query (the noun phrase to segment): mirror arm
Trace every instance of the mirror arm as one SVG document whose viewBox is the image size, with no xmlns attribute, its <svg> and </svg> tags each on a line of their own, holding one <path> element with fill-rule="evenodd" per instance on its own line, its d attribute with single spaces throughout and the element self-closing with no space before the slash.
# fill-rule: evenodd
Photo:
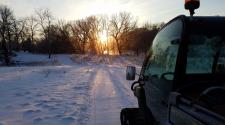
<svg viewBox="0 0 225 125">
<path fill-rule="evenodd" d="M 141 81 L 144 80 L 144 79 L 143 75 L 136 73 L 135 73 L 138 77 L 139 75 L 139 80 L 137 81 Z"/>
<path fill-rule="evenodd" d="M 138 76 L 141 77 L 141 75 L 137 73 L 134 73 Z"/>
<path fill-rule="evenodd" d="M 139 81 L 144 81 L 145 80 L 144 76 L 140 74 L 135 74 L 139 76 L 139 77 L 138 81 L 141 82 Z"/>
</svg>

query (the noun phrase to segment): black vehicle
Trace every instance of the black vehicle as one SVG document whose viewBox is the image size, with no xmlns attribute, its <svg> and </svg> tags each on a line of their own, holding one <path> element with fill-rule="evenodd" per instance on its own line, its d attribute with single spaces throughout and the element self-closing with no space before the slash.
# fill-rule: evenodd
<svg viewBox="0 0 225 125">
<path fill-rule="evenodd" d="M 150 49 L 149 50 L 142 67 L 138 81 L 134 82 L 131 88 L 134 92 L 134 94 L 138 99 L 139 108 L 126 108 L 121 111 L 121 124 L 124 125 L 190 125 L 225 125 L 225 55 L 225 17 L 213 16 L 207 17 L 195 17 L 191 16 L 189 17 L 181 15 L 172 20 L 161 29 L 156 36 Z M 127 68 L 127 80 L 134 80 L 136 72 L 135 67 L 129 66 Z"/>
</svg>

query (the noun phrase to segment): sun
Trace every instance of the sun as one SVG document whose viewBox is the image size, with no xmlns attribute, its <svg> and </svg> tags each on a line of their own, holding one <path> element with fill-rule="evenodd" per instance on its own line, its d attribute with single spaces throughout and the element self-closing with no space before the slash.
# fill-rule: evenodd
<svg viewBox="0 0 225 125">
<path fill-rule="evenodd" d="M 108 51 L 106 50 L 102 53 L 105 55 L 109 54 L 108 53 Z"/>
<path fill-rule="evenodd" d="M 100 36 L 99 34 L 100 41 L 102 44 L 106 44 L 107 42 L 108 36 L 107 38 L 107 33 L 104 29 L 101 34 L 100 32 Z"/>
</svg>

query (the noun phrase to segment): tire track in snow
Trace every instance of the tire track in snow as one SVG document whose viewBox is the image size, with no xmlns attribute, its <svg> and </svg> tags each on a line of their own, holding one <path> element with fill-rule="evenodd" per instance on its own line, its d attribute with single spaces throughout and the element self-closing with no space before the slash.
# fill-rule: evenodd
<svg viewBox="0 0 225 125">
<path fill-rule="evenodd" d="M 128 93 L 127 87 L 126 87 L 121 84 L 129 84 L 125 81 L 120 78 L 117 77 L 123 77 L 123 72 L 119 71 L 118 71 L 114 73 L 119 75 L 117 76 L 115 75 L 110 72 L 108 67 L 105 65 L 106 66 L 102 66 L 96 67 L 96 74 L 93 87 L 92 90 L 92 109 L 91 118 L 89 122 L 90 125 L 115 125 L 120 124 L 120 118 L 119 120 L 120 114 L 120 110 L 124 107 L 130 106 L 129 107 L 135 106 L 136 101 L 134 96 L 131 97 L 126 94 L 131 95 L 132 93 L 130 90 Z"/>
<path fill-rule="evenodd" d="M 121 68 L 118 71 L 118 67 L 117 69 L 110 68 L 107 68 L 107 71 L 109 75 L 109 77 L 111 80 L 113 84 L 115 89 L 118 92 L 116 92 L 120 98 L 122 106 L 121 108 L 132 107 L 136 106 L 137 105 L 137 101 L 131 89 L 130 90 L 131 86 L 131 82 L 130 84 L 129 82 L 125 80 L 125 69 Z"/>
</svg>

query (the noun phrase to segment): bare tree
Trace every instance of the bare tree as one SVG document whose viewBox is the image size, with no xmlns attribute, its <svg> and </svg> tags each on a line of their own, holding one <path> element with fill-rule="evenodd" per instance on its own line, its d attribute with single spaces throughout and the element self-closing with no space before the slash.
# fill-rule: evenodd
<svg viewBox="0 0 225 125">
<path fill-rule="evenodd" d="M 57 26 L 61 35 L 61 37 L 65 40 L 69 40 L 70 38 L 70 25 L 64 22 L 66 21 L 63 20 L 59 20 Z"/>
<path fill-rule="evenodd" d="M 89 38 L 88 37 L 89 43 L 89 50 L 94 53 L 96 54 L 100 52 L 99 49 L 99 44 L 98 40 L 100 39 L 98 39 L 99 35 L 100 30 L 101 32 L 100 25 L 100 21 L 98 17 L 96 16 L 91 16 L 86 19 L 87 21 L 88 27 L 90 27 L 90 31 L 88 36 Z"/>
<path fill-rule="evenodd" d="M 158 23 L 153 24 L 149 22 L 145 22 L 143 28 L 147 29 L 148 30 L 157 30 L 163 27 L 165 24 L 164 22 Z"/>
<path fill-rule="evenodd" d="M 14 19 L 13 13 L 12 10 L 11 10 L 6 6 L 0 6 L 0 31 L 2 42 L 2 48 L 4 52 L 3 52 L 6 65 L 9 65 L 10 61 L 9 56 L 9 51 L 11 51 L 11 36 L 12 38 L 11 30 L 13 29 L 11 29 Z"/>
<path fill-rule="evenodd" d="M 77 25 L 80 33 L 79 37 L 80 36 L 81 40 L 82 44 L 81 42 L 82 46 L 82 53 L 85 54 L 85 47 L 88 41 L 88 40 L 90 33 L 91 28 L 86 20 L 79 20 L 78 22 L 77 20 Z"/>
<path fill-rule="evenodd" d="M 75 51 L 75 50 L 72 44 L 73 44 L 71 37 L 72 38 L 71 32 L 70 25 L 63 20 L 59 20 L 57 24 L 53 25 L 51 28 L 50 39 L 55 41 L 54 42 L 53 44 L 52 42 L 52 51 L 55 53 L 70 53 Z"/>
<path fill-rule="evenodd" d="M 13 27 L 14 34 L 14 38 L 13 49 L 17 50 L 18 52 L 20 49 L 20 39 L 22 36 L 23 31 L 24 33 L 25 28 L 25 24 L 26 20 L 25 19 L 21 19 L 19 20 L 14 20 Z"/>
<path fill-rule="evenodd" d="M 116 43 L 118 53 L 121 54 L 122 54 L 123 46 L 123 44 L 127 44 L 127 41 L 126 36 L 128 32 L 134 29 L 135 29 L 136 25 L 136 23 L 137 21 L 133 19 L 132 15 L 129 13 L 125 12 L 121 12 L 120 14 L 119 12 L 119 15 L 116 14 L 111 17 L 110 24 L 110 34 L 114 39 Z"/>
<path fill-rule="evenodd" d="M 76 22 L 71 25 L 72 32 L 73 30 L 73 35 L 74 39 L 81 50 L 82 54 L 85 54 L 86 53 L 85 49 L 86 45 L 87 44 L 90 37 L 90 34 L 91 28 L 88 21 L 85 19 L 80 20 L 74 21 Z"/>
<path fill-rule="evenodd" d="M 70 30 L 72 35 L 71 34 L 72 43 L 73 47 L 74 47 L 76 52 L 81 52 L 82 49 L 80 41 L 81 41 L 81 39 L 79 29 L 77 25 L 77 22 L 75 21 L 69 23 Z"/>
<path fill-rule="evenodd" d="M 51 44 L 52 40 L 51 42 L 49 38 L 50 34 L 50 29 L 53 23 L 53 17 L 50 11 L 48 10 L 50 9 L 40 9 L 36 11 L 37 17 L 38 15 L 39 20 L 38 20 L 40 25 L 42 29 L 42 32 L 44 36 L 45 41 L 48 42 L 48 50 L 49 58 L 51 58 Z"/>
<path fill-rule="evenodd" d="M 13 28 L 13 26 L 15 19 L 13 18 L 10 20 L 9 21 L 6 28 L 7 32 L 7 38 L 8 44 L 8 48 L 10 55 L 12 52 L 12 48 L 13 50 L 12 44 L 13 34 L 14 36 L 13 31 L 14 33 Z"/>
<path fill-rule="evenodd" d="M 28 33 L 31 40 L 31 43 L 34 43 L 35 41 L 35 36 L 38 30 L 38 21 L 36 17 L 35 16 L 31 16 L 27 18 L 26 23 L 26 28 L 28 29 Z"/>
</svg>

